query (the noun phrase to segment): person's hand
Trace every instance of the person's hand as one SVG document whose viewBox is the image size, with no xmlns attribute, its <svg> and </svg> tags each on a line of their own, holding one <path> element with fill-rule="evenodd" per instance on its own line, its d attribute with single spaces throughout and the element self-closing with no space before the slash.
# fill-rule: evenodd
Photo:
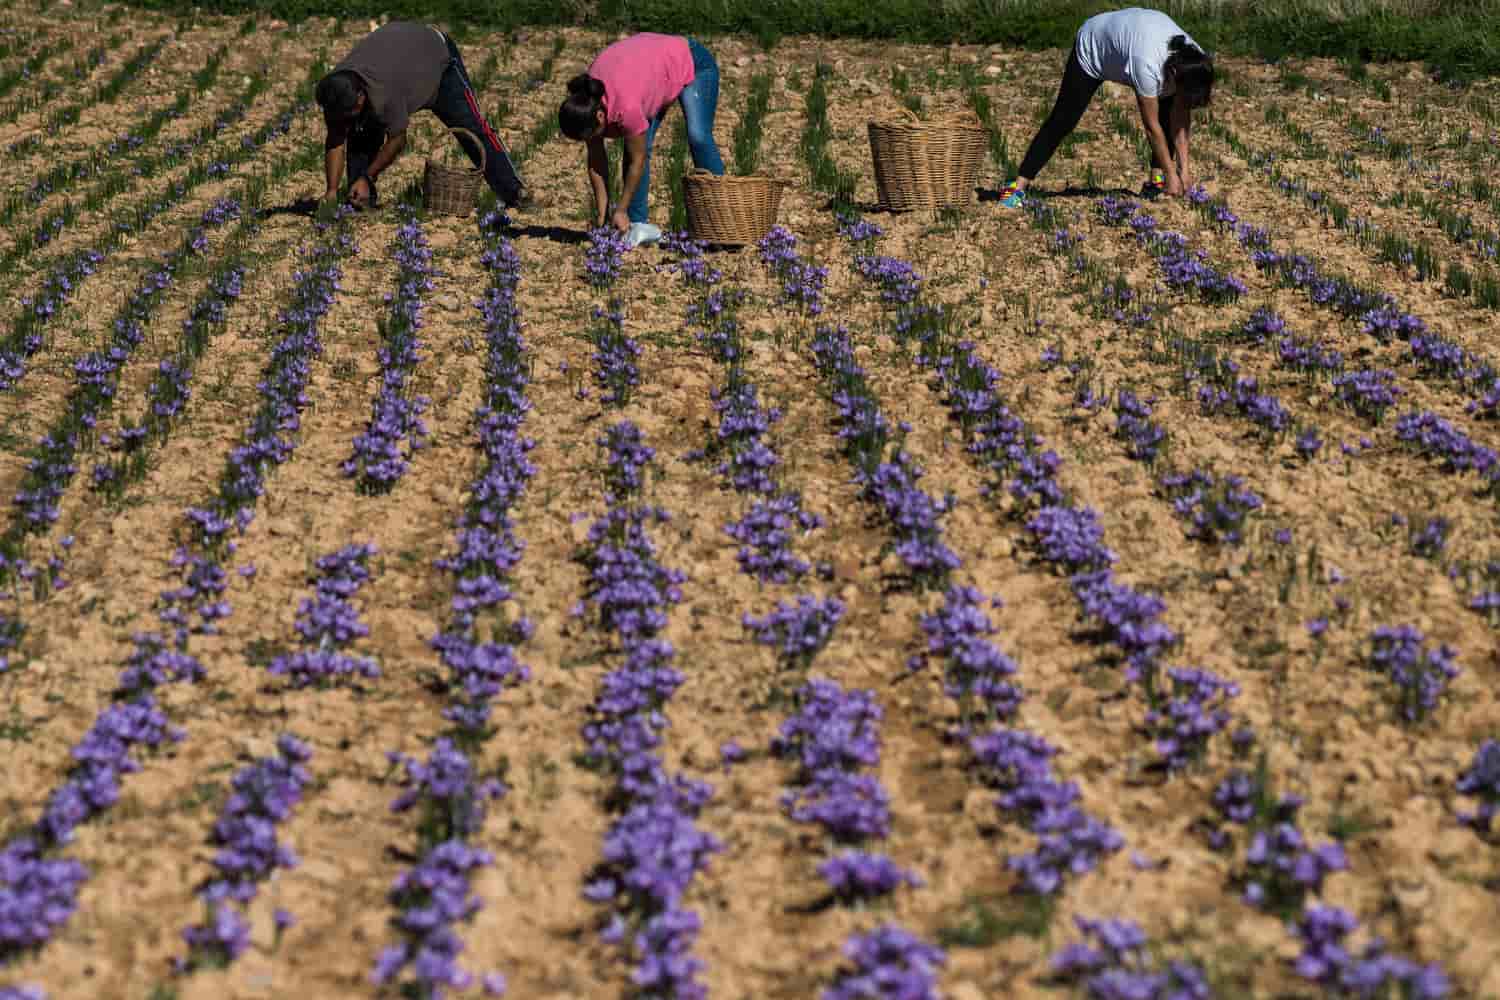
<svg viewBox="0 0 1500 1000">
<path fill-rule="evenodd" d="M 627 211 L 617 207 L 611 215 L 611 222 L 615 229 L 621 232 L 627 232 L 631 224 Z"/>
<path fill-rule="evenodd" d="M 349 190 L 349 201 L 362 209 L 368 205 L 371 194 L 371 185 L 368 179 L 362 176 L 354 181 Z"/>
</svg>

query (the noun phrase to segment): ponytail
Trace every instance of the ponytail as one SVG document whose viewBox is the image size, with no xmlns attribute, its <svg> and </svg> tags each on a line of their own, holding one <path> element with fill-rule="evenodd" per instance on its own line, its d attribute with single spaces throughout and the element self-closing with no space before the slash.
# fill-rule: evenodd
<svg viewBox="0 0 1500 1000">
<path fill-rule="evenodd" d="M 605 92 L 604 83 L 585 72 L 573 77 L 567 84 L 568 95 L 560 106 L 558 114 L 559 129 L 564 136 L 575 141 L 585 139 L 593 133 L 597 126 L 597 114 L 602 109 Z"/>
<path fill-rule="evenodd" d="M 1189 108 L 1205 107 L 1210 103 L 1215 79 L 1213 58 L 1195 44 L 1189 43 L 1186 35 L 1178 34 L 1170 39 L 1168 46 L 1168 56 L 1163 67 L 1163 75 L 1173 78 L 1177 95 L 1181 97 Z"/>
</svg>

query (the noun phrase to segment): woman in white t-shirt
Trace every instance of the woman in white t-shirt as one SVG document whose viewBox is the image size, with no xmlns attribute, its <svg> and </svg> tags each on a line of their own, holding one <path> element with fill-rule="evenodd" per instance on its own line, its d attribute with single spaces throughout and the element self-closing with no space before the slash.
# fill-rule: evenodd
<svg viewBox="0 0 1500 1000">
<path fill-rule="evenodd" d="M 1162 191 L 1175 196 L 1183 194 L 1192 183 L 1188 151 L 1192 109 L 1208 105 L 1215 79 L 1212 59 L 1164 12 L 1140 8 L 1130 8 L 1096 15 L 1085 22 L 1077 34 L 1054 107 L 1028 149 L 1017 176 L 1002 192 L 1002 205 L 1013 208 L 1023 205 L 1027 187 L 1053 155 L 1060 141 L 1076 127 L 1097 89 L 1106 80 L 1132 86 L 1152 153 L 1152 173 L 1141 194 L 1153 198 Z"/>
</svg>

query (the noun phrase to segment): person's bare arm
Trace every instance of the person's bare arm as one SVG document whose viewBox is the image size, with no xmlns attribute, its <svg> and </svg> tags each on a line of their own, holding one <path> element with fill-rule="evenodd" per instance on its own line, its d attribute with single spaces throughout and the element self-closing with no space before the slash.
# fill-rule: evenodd
<svg viewBox="0 0 1500 1000">
<path fill-rule="evenodd" d="M 325 150 L 325 177 L 326 185 L 323 200 L 328 200 L 336 197 L 340 180 L 345 168 L 345 146 L 338 146 Z"/>
<path fill-rule="evenodd" d="M 1183 100 L 1179 99 L 1174 101 L 1170 118 L 1171 144 L 1178 166 L 1181 182 L 1185 190 L 1194 183 L 1190 165 L 1189 150 L 1192 113 Z"/>
<path fill-rule="evenodd" d="M 587 149 L 587 169 L 594 201 L 594 228 L 603 227 L 607 221 L 608 207 L 608 188 L 607 179 L 608 163 L 607 152 L 602 138 L 595 137 L 588 140 Z"/>
<path fill-rule="evenodd" d="M 1159 120 L 1159 103 L 1157 98 L 1137 94 L 1138 108 L 1149 144 L 1158 162 L 1162 164 L 1166 177 L 1165 188 L 1168 194 L 1177 195 L 1182 193 L 1182 185 L 1178 175 L 1167 139 Z"/>
<path fill-rule="evenodd" d="M 406 146 L 406 134 L 404 130 L 389 135 L 366 170 L 366 174 L 373 182 L 399 156 Z"/>
<path fill-rule="evenodd" d="M 325 179 L 326 185 L 323 200 L 328 200 L 336 197 L 340 181 L 343 174 L 346 160 L 346 148 L 347 132 L 329 129 L 325 141 Z"/>
<path fill-rule="evenodd" d="M 627 136 L 622 140 L 628 163 L 614 220 L 616 227 L 622 230 L 627 229 L 629 224 L 625 206 L 629 205 L 645 173 L 646 161 L 646 142 L 644 134 Z M 627 220 L 621 225 L 621 219 Z"/>
</svg>

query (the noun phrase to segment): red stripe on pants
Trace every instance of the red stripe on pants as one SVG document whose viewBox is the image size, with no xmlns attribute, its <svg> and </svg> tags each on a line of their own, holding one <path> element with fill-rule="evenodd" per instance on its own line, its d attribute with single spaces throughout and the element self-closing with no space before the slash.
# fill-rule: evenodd
<svg viewBox="0 0 1500 1000">
<path fill-rule="evenodd" d="M 466 84 L 464 88 L 466 100 L 477 120 L 485 137 L 497 148 L 508 153 L 507 147 L 493 131 L 478 106 L 472 91 Z"/>
</svg>

